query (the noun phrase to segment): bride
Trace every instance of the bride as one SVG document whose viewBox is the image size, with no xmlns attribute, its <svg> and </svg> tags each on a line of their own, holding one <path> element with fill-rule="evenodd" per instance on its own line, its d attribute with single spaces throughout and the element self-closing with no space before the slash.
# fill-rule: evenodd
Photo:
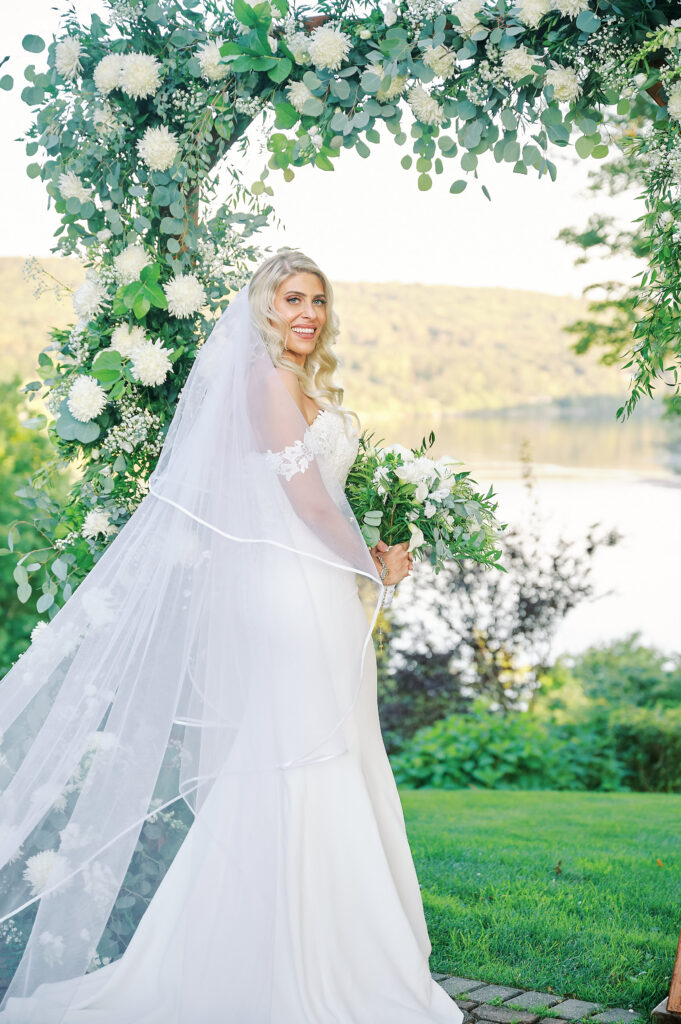
<svg viewBox="0 0 681 1024">
<path fill-rule="evenodd" d="M 265 261 L 218 321 L 191 368 L 145 498 L 79 587 L 0 683 L 0 921 L 14 921 L 29 938 L 0 1010 L 0 1024 L 461 1024 L 462 1012 L 429 974 L 431 948 L 399 798 L 379 729 L 372 633 L 385 587 L 409 574 L 412 558 L 404 545 L 367 547 L 344 495 L 344 483 L 358 449 L 358 417 L 342 406 L 333 345 L 338 330 L 330 281 L 308 257 L 286 249 Z M 188 834 L 159 884 L 135 868 L 141 830 L 150 818 L 171 812 L 184 799 L 195 815 Z M 96 951 L 103 934 L 144 911 L 122 957 L 100 967 Z"/>
</svg>

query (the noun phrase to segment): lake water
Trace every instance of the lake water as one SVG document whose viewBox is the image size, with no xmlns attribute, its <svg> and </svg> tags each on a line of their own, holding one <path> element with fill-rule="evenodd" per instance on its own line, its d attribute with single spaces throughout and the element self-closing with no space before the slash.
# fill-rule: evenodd
<svg viewBox="0 0 681 1024">
<path fill-rule="evenodd" d="M 535 494 L 547 537 L 581 538 L 593 522 L 617 529 L 624 536 L 616 546 L 598 551 L 592 564 L 597 597 L 572 611 L 558 630 L 552 653 L 575 652 L 595 643 L 607 642 L 638 630 L 642 640 L 671 652 L 681 650 L 681 615 L 678 592 L 681 575 L 681 545 L 677 537 L 681 520 L 681 429 L 650 415 L 649 408 L 644 416 L 636 412 L 623 424 L 612 418 L 550 418 L 543 415 L 444 417 L 438 422 L 425 415 L 411 414 L 398 421 L 382 422 L 363 416 L 363 424 L 388 442 L 416 446 L 432 427 L 436 434 L 433 456 L 447 453 L 463 460 L 483 491 L 493 483 L 501 522 L 522 523 L 531 508 L 522 474 L 521 450 L 524 442 L 529 445 Z"/>
</svg>

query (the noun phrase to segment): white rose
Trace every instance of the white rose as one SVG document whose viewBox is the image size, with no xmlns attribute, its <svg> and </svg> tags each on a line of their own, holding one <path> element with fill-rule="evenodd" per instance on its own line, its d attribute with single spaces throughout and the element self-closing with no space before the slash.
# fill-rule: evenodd
<svg viewBox="0 0 681 1024">
<path fill-rule="evenodd" d="M 295 63 L 301 65 L 310 64 L 309 38 L 304 32 L 298 32 L 286 38 L 286 42 L 293 56 Z"/>
<path fill-rule="evenodd" d="M 416 527 L 413 523 L 409 523 L 408 525 L 411 532 L 411 536 L 407 550 L 410 552 L 422 546 L 425 542 L 425 538 L 420 528 Z"/>
<path fill-rule="evenodd" d="M 554 94 L 554 98 L 560 102 L 572 102 L 578 98 L 582 91 L 582 87 L 579 83 L 576 70 L 572 68 L 563 67 L 552 61 L 553 67 L 546 73 L 545 80 L 545 85 L 553 86 Z"/>
<path fill-rule="evenodd" d="M 394 4 L 389 0 L 384 5 L 383 9 L 384 15 L 384 22 L 386 27 L 390 27 L 396 23 L 397 19 L 397 10 Z"/>
</svg>

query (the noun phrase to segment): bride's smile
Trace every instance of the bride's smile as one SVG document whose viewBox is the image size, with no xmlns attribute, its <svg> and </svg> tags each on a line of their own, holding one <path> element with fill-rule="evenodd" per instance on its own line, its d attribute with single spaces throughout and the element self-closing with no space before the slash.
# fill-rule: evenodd
<svg viewBox="0 0 681 1024">
<path fill-rule="evenodd" d="M 327 299 L 325 295 L 322 282 L 315 274 L 308 272 L 300 272 L 286 278 L 278 288 L 274 301 L 274 307 L 286 323 L 282 326 L 285 331 L 284 341 L 287 357 L 303 366 L 306 358 L 314 349 L 327 318 Z"/>
</svg>

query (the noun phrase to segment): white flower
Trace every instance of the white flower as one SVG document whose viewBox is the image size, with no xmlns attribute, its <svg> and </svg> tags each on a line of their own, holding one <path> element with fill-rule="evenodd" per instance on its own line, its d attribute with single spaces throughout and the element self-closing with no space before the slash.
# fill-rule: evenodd
<svg viewBox="0 0 681 1024">
<path fill-rule="evenodd" d="M 407 80 L 407 76 L 392 76 L 388 88 L 380 87 L 376 94 L 376 99 L 380 102 L 384 102 L 388 103 L 395 99 L 402 94 L 406 86 Z M 367 66 L 367 71 L 376 75 L 383 81 L 385 74 L 384 66 L 378 63 Z"/>
<path fill-rule="evenodd" d="M 552 4 L 550 0 L 522 0 L 520 5 L 519 20 L 524 23 L 527 27 L 532 28 L 537 27 L 542 19 L 551 9 Z"/>
<path fill-rule="evenodd" d="M 390 27 L 396 23 L 397 19 L 397 10 L 394 4 L 389 0 L 383 6 L 384 16 L 384 22 L 386 27 Z"/>
<path fill-rule="evenodd" d="M 420 528 L 416 527 L 413 523 L 409 523 L 408 525 L 411 532 L 411 537 L 409 542 L 408 551 L 412 551 L 422 546 L 425 542 L 425 538 Z"/>
<path fill-rule="evenodd" d="M 81 44 L 79 40 L 73 37 L 67 36 L 66 38 L 57 43 L 55 50 L 55 64 L 57 72 L 66 80 L 73 80 L 82 69 L 82 66 L 80 62 Z"/>
<path fill-rule="evenodd" d="M 58 181 L 58 187 L 62 196 L 66 201 L 70 198 L 76 198 L 83 203 L 90 199 L 91 195 L 91 190 L 84 185 L 74 171 L 69 170 L 61 174 Z"/>
<path fill-rule="evenodd" d="M 545 81 L 545 85 L 553 86 L 554 96 L 559 102 L 571 102 L 577 99 L 581 93 L 582 88 L 579 83 L 576 70 L 572 68 L 564 67 L 552 62 L 553 68 L 546 72 Z"/>
<path fill-rule="evenodd" d="M 458 0 L 453 5 L 451 9 L 453 15 L 457 17 L 460 24 L 452 26 L 458 33 L 464 35 L 470 35 L 479 27 L 480 23 L 476 16 L 483 5 L 481 0 Z"/>
<path fill-rule="evenodd" d="M 87 321 L 97 314 L 103 306 L 107 296 L 106 288 L 94 270 L 87 270 L 86 279 L 73 295 L 73 307 L 81 320 Z"/>
<path fill-rule="evenodd" d="M 668 102 L 667 106 L 669 116 L 675 120 L 681 121 L 681 82 L 677 82 L 668 89 Z"/>
<path fill-rule="evenodd" d="M 116 616 L 116 610 L 109 590 L 102 587 L 95 586 L 82 590 L 82 606 L 90 626 L 96 628 L 104 626 L 115 620 Z M 99 530 L 106 536 L 116 531 L 115 525 L 111 524 L 103 511 L 99 510 L 99 514 L 107 518 L 107 525 L 105 530 Z"/>
<path fill-rule="evenodd" d="M 115 877 L 110 867 L 95 860 L 91 865 L 86 866 L 83 872 L 84 890 L 93 900 L 101 906 L 106 906 L 114 901 L 117 891 L 117 886 Z"/>
<path fill-rule="evenodd" d="M 501 62 L 502 69 L 505 75 L 513 82 L 518 82 L 529 75 L 534 73 L 532 70 L 532 65 L 539 62 L 539 58 L 529 53 L 524 43 L 505 52 L 502 57 Z"/>
<path fill-rule="evenodd" d="M 148 54 L 132 53 L 123 56 L 119 82 L 121 89 L 127 94 L 135 99 L 142 99 L 152 95 L 157 91 L 160 85 L 160 77 L 159 72 L 161 65 L 157 58 Z"/>
<path fill-rule="evenodd" d="M 101 94 L 106 95 L 119 86 L 121 73 L 123 64 L 123 57 L 119 54 L 109 54 L 101 59 L 94 71 L 93 77 L 96 87 Z"/>
<path fill-rule="evenodd" d="M 139 279 L 140 274 L 143 268 L 151 263 L 151 258 L 142 246 L 131 244 L 114 257 L 114 265 L 117 278 L 122 283 L 127 284 Z"/>
<path fill-rule="evenodd" d="M 298 32 L 286 38 L 286 42 L 293 56 L 295 63 L 302 65 L 310 63 L 310 54 L 309 47 L 310 39 L 304 32 Z"/>
<path fill-rule="evenodd" d="M 65 951 L 65 945 L 62 935 L 54 935 L 50 932 L 46 930 L 39 934 L 39 942 L 43 952 L 43 956 L 46 962 L 52 966 L 63 963 L 63 955 Z"/>
<path fill-rule="evenodd" d="M 429 94 L 421 85 L 415 85 L 409 90 L 408 97 L 408 102 L 415 117 L 423 124 L 438 124 L 442 121 L 444 114 L 443 109 L 434 97 Z"/>
<path fill-rule="evenodd" d="M 435 74 L 443 78 L 451 77 L 456 65 L 456 57 L 454 53 L 441 44 L 435 47 L 429 45 L 424 52 L 422 57 L 424 64 L 435 72 Z"/>
<path fill-rule="evenodd" d="M 311 145 L 319 151 L 323 146 L 323 137 L 321 133 L 317 131 L 311 131 L 308 133 Z"/>
<path fill-rule="evenodd" d="M 287 93 L 291 104 L 299 113 L 303 112 L 304 103 L 308 100 L 314 97 L 311 91 L 304 82 L 294 81 L 288 86 Z"/>
<path fill-rule="evenodd" d="M 313 31 L 309 44 L 309 52 L 312 63 L 317 67 L 323 69 L 338 70 L 351 49 L 351 39 L 348 34 L 326 25 L 321 25 Z"/>
<path fill-rule="evenodd" d="M 94 109 L 93 120 L 97 133 L 102 136 L 117 129 L 118 123 L 113 110 L 109 104 L 105 103 L 101 108 Z"/>
<path fill-rule="evenodd" d="M 393 453 L 402 457 L 403 461 L 413 461 L 414 457 L 413 453 L 411 450 L 400 444 L 396 443 L 383 449 L 385 453 Z"/>
<path fill-rule="evenodd" d="M 47 628 L 48 624 L 45 620 L 39 620 L 33 628 L 30 635 L 30 639 L 31 643 L 35 643 L 39 639 L 42 632 Z"/>
<path fill-rule="evenodd" d="M 111 337 L 110 347 L 118 351 L 123 358 L 129 358 L 136 347 L 147 343 L 147 337 L 143 328 L 137 325 L 131 326 L 126 323 L 118 325 L 114 330 Z"/>
<path fill-rule="evenodd" d="M 563 15 L 575 18 L 583 11 L 589 9 L 589 0 L 553 0 L 553 6 Z"/>
<path fill-rule="evenodd" d="M 224 60 L 220 52 L 220 48 L 224 43 L 223 37 L 218 37 L 213 41 L 209 41 L 203 44 L 197 52 L 197 56 L 203 77 L 209 81 L 219 81 L 225 78 L 230 72 L 229 66 Z"/>
<path fill-rule="evenodd" d="M 94 538 L 100 534 L 106 536 L 113 531 L 108 515 L 104 510 L 95 508 L 89 511 L 85 517 L 81 530 L 82 536 L 86 538 Z M 85 596 L 85 590 L 82 595 Z"/>
<path fill-rule="evenodd" d="M 112 237 L 112 233 L 110 229 L 105 228 L 98 231 L 96 236 L 98 240 L 103 242 L 106 241 Z"/>
<path fill-rule="evenodd" d="M 163 287 L 168 303 L 168 310 L 171 315 L 182 318 L 192 317 L 205 303 L 207 298 L 203 286 L 195 275 L 189 274 L 170 279 Z"/>
<path fill-rule="evenodd" d="M 68 408 L 74 418 L 82 422 L 88 422 L 100 414 L 106 405 L 107 400 L 106 393 L 94 377 L 87 375 L 82 375 L 77 377 L 69 390 L 67 402 Z"/>
<path fill-rule="evenodd" d="M 172 364 L 169 358 L 168 351 L 162 347 L 161 340 L 153 342 L 148 342 L 135 348 L 132 354 L 132 372 L 142 385 L 149 386 L 158 386 L 163 384 L 168 374 L 172 369 Z"/>
<path fill-rule="evenodd" d="M 371 38 L 371 31 L 367 28 L 362 28 L 358 34 L 360 39 L 365 40 Z"/>
<path fill-rule="evenodd" d="M 428 496 L 428 487 L 426 483 L 422 479 L 418 484 L 415 491 L 414 497 L 417 502 L 423 503 Z"/>
<path fill-rule="evenodd" d="M 46 888 L 59 884 L 68 873 L 68 860 L 55 850 L 45 850 L 27 859 L 23 877 L 31 885 L 31 895 L 39 896 Z"/>
<path fill-rule="evenodd" d="M 147 128 L 143 136 L 137 143 L 137 148 L 141 158 L 151 170 L 167 170 L 174 162 L 179 149 L 179 143 L 176 135 L 164 126 Z"/>
<path fill-rule="evenodd" d="M 424 513 L 427 518 L 431 518 L 435 513 L 437 509 L 435 504 L 429 500 L 425 502 Z"/>
<path fill-rule="evenodd" d="M 103 730 L 95 730 L 90 735 L 88 744 L 91 749 L 100 750 L 107 752 L 115 748 L 118 744 L 117 734 L 114 732 Z"/>
</svg>

